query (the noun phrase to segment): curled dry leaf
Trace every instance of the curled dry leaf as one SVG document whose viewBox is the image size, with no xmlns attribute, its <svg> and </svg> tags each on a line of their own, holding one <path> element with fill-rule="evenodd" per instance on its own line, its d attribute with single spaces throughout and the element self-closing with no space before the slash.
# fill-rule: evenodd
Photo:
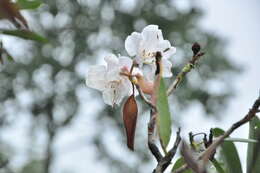
<svg viewBox="0 0 260 173">
<path fill-rule="evenodd" d="M 12 0 L 0 0 L 0 18 L 7 19 L 13 23 L 16 27 L 21 28 L 23 26 L 28 29 L 28 25 L 26 20 L 25 19 L 21 14 L 19 10 L 19 9 L 18 5 L 12 2 L 10 1 Z"/>
<path fill-rule="evenodd" d="M 123 119 L 126 132 L 127 138 L 127 145 L 129 149 L 134 150 L 134 143 L 135 133 L 137 118 L 138 113 L 138 109 L 136 101 L 134 95 L 131 95 L 127 100 L 124 105 L 123 110 Z"/>
</svg>

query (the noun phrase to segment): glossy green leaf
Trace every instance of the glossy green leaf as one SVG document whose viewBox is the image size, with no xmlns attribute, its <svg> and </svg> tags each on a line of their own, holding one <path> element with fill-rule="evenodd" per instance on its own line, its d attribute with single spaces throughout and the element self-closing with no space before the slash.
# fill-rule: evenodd
<svg viewBox="0 0 260 173">
<path fill-rule="evenodd" d="M 257 143 L 250 143 L 248 144 L 247 155 L 247 173 L 249 173 L 256 172 L 256 173 L 260 172 L 260 144 L 259 142 Z M 259 140 L 260 136 L 260 121 L 258 117 L 254 117 L 249 123 L 249 138 L 252 139 Z"/>
<path fill-rule="evenodd" d="M 249 139 L 239 138 L 226 138 L 224 141 L 238 142 L 251 143 L 257 143 L 257 140 L 253 139 Z"/>
<path fill-rule="evenodd" d="M 172 172 L 177 170 L 178 168 L 182 167 L 185 163 L 185 161 L 183 157 L 180 157 L 174 164 L 173 169 L 172 167 Z M 182 173 L 192 173 L 194 172 L 190 169 L 187 170 Z"/>
<path fill-rule="evenodd" d="M 224 169 L 223 169 L 221 164 L 215 159 L 214 158 L 211 162 L 217 171 L 219 173 L 225 173 Z"/>
<path fill-rule="evenodd" d="M 225 166 L 227 169 L 227 173 L 242 173 L 242 168 L 239 156 L 236 148 L 233 142 L 229 141 L 224 141 L 222 145 L 221 146 L 221 153 L 224 160 Z M 214 127 L 213 132 L 214 137 L 217 137 L 223 134 L 224 134 L 224 130 L 223 130 L 219 128 L 215 128 Z"/>
<path fill-rule="evenodd" d="M 39 7 L 42 3 L 40 0 L 19 0 L 17 1 L 17 5 L 18 5 L 20 9 L 35 9 Z"/>
<path fill-rule="evenodd" d="M 29 40 L 37 41 L 43 43 L 47 43 L 48 41 L 47 39 L 42 36 L 39 35 L 31 31 L 25 30 L 0 30 L 0 33 L 4 34 L 18 37 Z"/>
<path fill-rule="evenodd" d="M 171 134 L 171 117 L 169 109 L 168 98 L 166 93 L 166 89 L 165 84 L 163 78 L 161 78 L 160 81 L 159 87 L 157 93 L 157 105 L 158 113 L 157 124 L 158 126 L 160 139 L 162 146 L 164 149 L 165 150 L 170 140 Z"/>
</svg>

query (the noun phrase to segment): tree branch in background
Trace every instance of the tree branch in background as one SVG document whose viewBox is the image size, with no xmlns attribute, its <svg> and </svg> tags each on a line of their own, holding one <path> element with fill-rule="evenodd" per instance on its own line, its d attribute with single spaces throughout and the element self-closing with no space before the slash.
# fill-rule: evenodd
<svg viewBox="0 0 260 173">
<path fill-rule="evenodd" d="M 257 100 L 254 103 L 252 107 L 246 115 L 246 116 L 237 122 L 232 125 L 225 133 L 214 141 L 203 153 L 199 158 L 199 160 L 203 160 L 205 167 L 205 164 L 209 159 L 219 145 L 221 145 L 226 137 L 228 137 L 232 132 L 238 128 L 251 120 L 256 114 L 257 113 L 260 106 L 260 95 Z M 189 166 L 187 163 L 180 168 L 173 172 L 171 173 L 181 173 L 183 172 L 189 168 Z"/>
<path fill-rule="evenodd" d="M 192 59 L 185 65 L 181 71 L 177 76 L 176 78 L 169 87 L 167 91 L 167 95 L 169 96 L 171 94 L 175 91 L 179 84 L 183 79 L 186 75 L 188 73 L 193 69 L 197 62 L 197 61 L 206 53 L 200 52 L 200 45 L 198 43 L 194 43 L 192 47 L 193 55 Z"/>
<path fill-rule="evenodd" d="M 180 127 L 176 133 L 176 139 L 174 145 L 170 151 L 158 162 L 157 166 L 154 171 L 156 173 L 161 173 L 165 171 L 169 165 L 170 165 L 171 161 L 175 155 L 179 145 L 181 141 L 180 131 L 181 133 Z"/>
</svg>

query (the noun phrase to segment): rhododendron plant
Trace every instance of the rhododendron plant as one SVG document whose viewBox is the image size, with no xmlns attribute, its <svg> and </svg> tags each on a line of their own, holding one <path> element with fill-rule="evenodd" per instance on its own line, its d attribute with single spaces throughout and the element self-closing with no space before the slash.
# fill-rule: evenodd
<svg viewBox="0 0 260 173">
<path fill-rule="evenodd" d="M 148 147 L 158 163 L 156 167 L 153 171 L 155 173 L 163 173 L 170 164 L 181 142 L 180 129 L 177 131 L 174 145 L 169 150 L 169 145 L 172 133 L 172 124 L 170 108 L 168 101 L 168 96 L 173 93 L 186 74 L 190 72 L 195 66 L 197 62 L 204 54 L 201 50 L 201 46 L 195 42 L 191 48 L 193 55 L 190 61 L 184 66 L 180 72 L 168 87 L 165 83 L 163 77 L 172 77 L 172 64 L 170 59 L 177 49 L 172 46 L 168 40 L 164 40 L 162 32 L 157 25 L 147 25 L 141 33 L 134 32 L 125 39 L 125 48 L 130 57 L 110 55 L 105 57 L 106 65 L 101 65 L 91 66 L 88 71 L 86 78 L 86 85 L 103 92 L 103 98 L 105 103 L 112 106 L 117 105 L 121 105 L 121 101 L 126 97 L 128 97 L 122 106 L 123 121 L 126 133 L 127 145 L 130 150 L 134 150 L 134 144 L 136 125 L 138 118 L 138 105 L 135 97 L 138 93 L 143 102 L 149 106 L 150 110 L 150 119 L 148 125 Z M 206 133 L 189 134 L 190 146 L 183 142 L 181 154 L 184 157 L 177 160 L 173 167 L 173 172 L 181 172 L 191 168 L 193 172 L 201 173 L 205 173 L 210 162 L 220 173 L 225 171 L 214 157 L 216 150 L 221 144 L 225 144 L 223 141 L 237 128 L 251 120 L 250 125 L 250 135 L 254 139 L 256 133 L 260 134 L 260 130 L 254 129 L 256 125 L 260 125 L 260 121 L 255 115 L 259 112 L 260 102 L 260 96 L 255 102 L 253 106 L 245 117 L 233 125 L 226 132 L 219 128 L 211 128 L 208 138 Z M 237 153 L 233 151 L 232 155 L 224 153 L 229 150 L 236 151 L 235 145 L 232 143 L 220 146 L 224 152 L 223 157 L 230 160 L 238 165 L 236 168 L 232 167 L 233 173 L 242 173 L 242 171 Z M 255 145 L 249 146 L 249 160 L 252 165 L 249 170 L 255 169 L 251 160 L 255 157 L 253 152 Z M 250 142 L 258 142 L 253 139 L 234 139 L 230 138 L 226 140 L 233 142 L 237 141 Z M 203 141 L 197 144 L 194 140 L 194 136 L 204 134 Z M 158 137 L 162 148 L 157 148 L 156 137 Z M 199 155 L 196 161 L 192 156 Z M 203 164 L 197 161 L 203 159 Z"/>
</svg>

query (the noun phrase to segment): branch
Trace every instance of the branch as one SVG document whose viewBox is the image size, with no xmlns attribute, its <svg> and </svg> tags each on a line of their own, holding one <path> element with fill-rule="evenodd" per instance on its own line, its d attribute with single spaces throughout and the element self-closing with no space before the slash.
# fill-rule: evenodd
<svg viewBox="0 0 260 173">
<path fill-rule="evenodd" d="M 148 125 L 148 147 L 151 152 L 157 161 L 158 163 L 162 160 L 163 156 L 158 148 L 155 143 L 155 134 L 154 136 L 155 131 L 156 121 L 157 109 L 155 105 L 151 101 L 146 98 L 142 91 L 140 87 L 136 82 L 135 85 L 142 99 L 151 109 L 150 115 L 150 119 Z M 161 62 L 157 60 L 159 59 L 160 61 L 161 55 L 161 54 L 157 52 L 156 57 L 156 63 Z M 160 73 L 160 68 L 158 68 L 158 66 L 157 64 L 156 74 L 157 73 L 158 69 Z"/>
<path fill-rule="evenodd" d="M 193 55 L 192 59 L 186 64 L 173 82 L 169 87 L 167 91 L 167 95 L 169 96 L 171 94 L 175 91 L 179 84 L 183 79 L 186 75 L 188 73 L 193 69 L 197 62 L 205 53 L 198 53 L 194 55 Z"/>
<path fill-rule="evenodd" d="M 135 84 L 136 87 L 142 100 L 150 107 L 152 108 L 150 109 L 153 109 L 156 113 L 157 111 L 156 106 L 153 105 L 146 97 L 142 91 L 139 85 L 137 84 Z"/>
<path fill-rule="evenodd" d="M 194 172 L 199 173 L 207 173 L 207 172 L 204 166 L 200 163 L 195 160 L 193 156 L 193 152 L 190 149 L 185 142 L 182 142 L 181 153 L 185 161 L 189 168 L 191 168 Z"/>
<path fill-rule="evenodd" d="M 135 84 L 136 87 L 142 100 L 151 108 L 149 124 L 148 122 L 148 145 L 149 149 L 157 161 L 158 163 L 163 157 L 161 153 L 155 143 L 154 135 L 156 120 L 156 116 L 157 110 L 156 106 L 153 105 L 146 97 L 142 91 L 139 85 L 137 84 Z"/>
<path fill-rule="evenodd" d="M 246 116 L 239 121 L 233 124 L 224 134 L 211 144 L 207 150 L 202 154 L 201 158 L 204 162 L 207 161 L 214 152 L 214 151 L 219 145 L 223 143 L 224 139 L 229 136 L 232 132 L 238 128 L 251 120 L 256 114 L 260 106 L 260 95 L 259 97 L 254 103 L 252 107 L 246 115 Z"/>
<path fill-rule="evenodd" d="M 155 142 L 154 134 L 156 122 L 156 115 L 157 111 L 156 113 L 152 108 L 150 115 L 150 120 L 148 124 L 148 145 L 149 149 L 157 161 L 158 163 L 162 160 L 163 156 L 156 145 Z"/>
<path fill-rule="evenodd" d="M 241 126 L 248 122 L 255 116 L 259 109 L 260 105 L 260 95 L 257 100 L 254 103 L 252 107 L 246 115 L 246 116 L 237 122 L 232 125 L 227 131 L 210 145 L 202 154 L 199 158 L 199 160 L 203 160 L 204 162 L 205 163 L 211 156 L 219 145 L 221 145 L 226 137 L 227 137 L 235 130 Z M 171 173 L 181 173 L 188 169 L 188 165 L 186 164 L 180 168 L 173 172 Z"/>
<path fill-rule="evenodd" d="M 181 141 L 180 130 L 181 132 L 180 127 L 176 133 L 176 137 L 177 135 L 173 148 L 159 161 L 161 162 L 158 162 L 157 166 L 154 171 L 156 173 L 161 173 L 165 171 L 170 164 L 172 159 L 175 155 L 178 147 Z"/>
</svg>

